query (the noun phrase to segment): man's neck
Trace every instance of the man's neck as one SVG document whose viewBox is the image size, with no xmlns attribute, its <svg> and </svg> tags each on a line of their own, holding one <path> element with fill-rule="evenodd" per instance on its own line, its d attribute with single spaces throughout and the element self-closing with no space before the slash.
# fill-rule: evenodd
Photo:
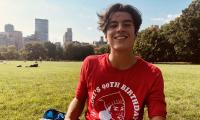
<svg viewBox="0 0 200 120">
<path fill-rule="evenodd" d="M 112 52 L 109 54 L 109 61 L 113 67 L 121 70 L 124 70 L 129 68 L 135 64 L 137 60 L 136 59 L 135 55 L 131 52 L 114 52 L 110 51 Z"/>
</svg>

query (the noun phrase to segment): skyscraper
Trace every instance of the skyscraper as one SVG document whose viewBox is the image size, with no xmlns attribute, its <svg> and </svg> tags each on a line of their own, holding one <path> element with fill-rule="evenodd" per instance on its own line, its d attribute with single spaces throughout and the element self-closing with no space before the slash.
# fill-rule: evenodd
<svg viewBox="0 0 200 120">
<path fill-rule="evenodd" d="M 63 43 L 66 44 L 72 42 L 72 28 L 67 28 L 67 32 L 65 32 L 63 39 Z"/>
<path fill-rule="evenodd" d="M 14 30 L 14 26 L 11 24 L 6 24 L 5 27 L 5 32 L 0 32 L 0 46 L 7 46 L 5 47 L 12 45 L 14 45 L 18 51 L 19 50 L 22 49 L 24 47 L 23 42 L 23 35 L 21 31 L 18 31 Z"/>
<path fill-rule="evenodd" d="M 41 41 L 45 41 L 43 42 L 48 41 L 48 20 L 46 19 L 37 19 L 36 17 L 35 22 L 35 35 L 36 39 L 40 40 Z"/>
<path fill-rule="evenodd" d="M 5 32 L 13 32 L 14 30 L 14 26 L 11 24 L 6 24 L 5 27 Z"/>
</svg>

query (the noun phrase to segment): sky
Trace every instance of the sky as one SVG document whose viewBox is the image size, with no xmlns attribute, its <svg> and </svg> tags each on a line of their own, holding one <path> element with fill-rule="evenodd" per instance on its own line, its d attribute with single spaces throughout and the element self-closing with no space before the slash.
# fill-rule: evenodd
<svg viewBox="0 0 200 120">
<path fill-rule="evenodd" d="M 73 41 L 86 42 L 90 43 L 100 40 L 100 36 L 103 36 L 103 33 L 97 29 L 98 25 L 98 20 L 97 13 L 103 12 L 107 7 L 113 4 L 118 2 L 126 4 L 130 4 L 141 10 L 143 22 L 140 30 L 144 29 L 152 25 L 162 25 L 169 22 L 170 20 L 174 20 L 176 17 L 180 16 L 183 10 L 188 7 L 192 0 L 0 0 L 0 32 L 4 31 L 4 24 L 13 24 L 16 31 L 22 31 L 24 37 L 28 35 L 34 34 L 35 28 L 35 18 L 48 19 L 49 23 L 49 40 L 54 43 L 57 42 L 63 42 L 63 36 L 67 29 L 68 28 L 72 28 L 73 36 Z"/>
</svg>

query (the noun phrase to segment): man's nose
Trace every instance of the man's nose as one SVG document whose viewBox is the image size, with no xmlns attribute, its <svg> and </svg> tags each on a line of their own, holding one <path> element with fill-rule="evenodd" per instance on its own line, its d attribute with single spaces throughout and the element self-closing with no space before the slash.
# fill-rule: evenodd
<svg viewBox="0 0 200 120">
<path fill-rule="evenodd" d="M 118 24 L 117 29 L 117 31 L 123 31 L 124 29 L 124 28 L 123 24 Z"/>
</svg>

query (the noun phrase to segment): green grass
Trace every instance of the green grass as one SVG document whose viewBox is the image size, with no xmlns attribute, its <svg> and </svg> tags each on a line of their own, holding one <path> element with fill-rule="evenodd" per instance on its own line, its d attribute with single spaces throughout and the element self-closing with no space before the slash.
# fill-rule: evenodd
<svg viewBox="0 0 200 120">
<path fill-rule="evenodd" d="M 166 99 L 168 106 L 168 116 L 169 120 L 200 120 L 200 65 L 160 65 L 158 66 L 162 69 L 165 80 L 165 87 Z"/>
<path fill-rule="evenodd" d="M 6 64 L 0 63 L 0 119 L 5 120 L 37 120 L 41 118 L 45 110 L 49 108 L 55 108 L 61 111 L 66 111 L 68 105 L 74 96 L 74 90 L 76 86 L 77 81 L 79 77 L 81 62 L 45 62 L 39 63 L 39 68 L 29 68 L 24 66 L 29 65 L 34 62 L 12 61 L 8 61 Z M 167 116 L 168 120 L 196 120 L 200 119 L 200 69 L 200 65 L 177 65 L 157 64 L 161 69 L 163 73 L 165 80 L 165 89 L 167 105 L 168 112 Z M 19 68 L 15 67 L 20 64 L 24 67 Z M 144 120 L 147 120 L 146 114 Z"/>
</svg>

